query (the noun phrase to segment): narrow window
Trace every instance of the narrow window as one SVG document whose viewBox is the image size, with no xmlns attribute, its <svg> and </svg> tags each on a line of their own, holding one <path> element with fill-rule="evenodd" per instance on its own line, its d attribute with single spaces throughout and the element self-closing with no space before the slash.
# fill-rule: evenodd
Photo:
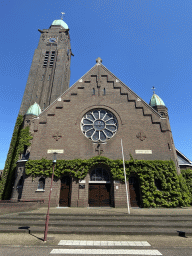
<svg viewBox="0 0 192 256">
<path fill-rule="evenodd" d="M 95 88 L 93 88 L 93 95 L 95 95 Z"/>
<path fill-rule="evenodd" d="M 53 67 L 54 60 L 55 58 L 55 51 L 52 51 L 50 62 L 50 63 L 49 67 Z"/>
<path fill-rule="evenodd" d="M 44 69 L 47 65 L 49 56 L 49 51 L 46 51 L 46 52 L 43 65 Z"/>
<path fill-rule="evenodd" d="M 104 87 L 103 91 L 103 95 L 106 95 L 106 91 Z"/>
<path fill-rule="evenodd" d="M 168 147 L 171 152 L 170 144 L 168 142 Z"/>
<path fill-rule="evenodd" d="M 39 179 L 38 188 L 40 190 L 44 190 L 45 184 L 45 178 L 41 178 Z"/>
</svg>

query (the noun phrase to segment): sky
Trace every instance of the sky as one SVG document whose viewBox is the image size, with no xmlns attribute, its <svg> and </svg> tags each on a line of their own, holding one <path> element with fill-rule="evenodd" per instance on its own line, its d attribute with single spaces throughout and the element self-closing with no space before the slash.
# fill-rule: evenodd
<svg viewBox="0 0 192 256">
<path fill-rule="evenodd" d="M 61 18 L 61 12 L 65 13 L 63 20 L 69 25 L 71 42 L 71 48 L 74 55 L 71 60 L 71 70 L 70 87 L 90 69 L 95 65 L 97 57 L 101 57 L 104 65 L 117 77 L 148 104 L 153 92 L 151 89 L 154 85 L 156 94 L 160 96 L 168 109 L 170 123 L 174 141 L 176 148 L 192 161 L 192 109 L 192 0 L 186 0 L 70 0 L 61 1 L 39 0 L 6 0 L 0 2 L 0 37 L 0 114 L 0 169 L 3 169 L 9 148 L 16 120 L 18 115 L 35 49 L 37 48 L 40 36 L 38 29 L 48 29 L 53 21 Z"/>
</svg>

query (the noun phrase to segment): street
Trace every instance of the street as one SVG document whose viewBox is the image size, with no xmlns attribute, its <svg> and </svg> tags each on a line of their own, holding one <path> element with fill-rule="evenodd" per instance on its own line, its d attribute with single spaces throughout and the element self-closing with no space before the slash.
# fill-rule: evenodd
<svg viewBox="0 0 192 256">
<path fill-rule="evenodd" d="M 64 235 L 50 234 L 46 243 L 43 242 L 43 234 L 29 234 L 0 234 L 0 256 L 8 256 L 12 255 L 19 256 L 32 255 L 36 256 L 55 255 L 119 255 L 145 255 L 184 256 L 188 256 L 192 255 L 192 237 L 166 236 L 113 236 L 105 235 L 101 236 L 95 235 L 78 235 L 74 234 Z"/>
</svg>

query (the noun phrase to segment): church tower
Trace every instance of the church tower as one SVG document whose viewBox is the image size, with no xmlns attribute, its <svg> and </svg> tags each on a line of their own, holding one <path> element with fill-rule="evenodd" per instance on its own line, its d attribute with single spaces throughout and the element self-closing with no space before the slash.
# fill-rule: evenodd
<svg viewBox="0 0 192 256">
<path fill-rule="evenodd" d="M 69 88 L 70 74 L 70 67 L 71 55 L 73 55 L 71 51 L 70 38 L 68 25 L 61 19 L 59 20 L 54 20 L 52 24 L 48 29 L 38 30 L 41 34 L 38 46 L 34 54 L 23 98 L 20 109 L 19 114 L 24 115 L 27 111 L 31 105 L 32 105 L 36 102 L 40 107 L 42 111 L 46 108 L 57 98 L 65 91 Z"/>
<path fill-rule="evenodd" d="M 176 166 L 177 172 L 179 174 L 180 174 L 180 170 L 179 163 L 178 163 L 176 151 L 172 135 L 171 127 L 170 125 L 168 111 L 167 107 L 166 107 L 164 102 L 156 93 L 155 95 L 154 86 L 153 89 L 153 94 L 150 100 L 149 105 L 154 109 L 161 115 L 162 119 L 165 119 L 166 121 L 166 130 L 168 131 L 167 135 L 167 139 L 168 143 L 167 145 L 170 152 L 171 150 L 173 155 L 172 158 L 172 160 L 173 158 Z"/>
</svg>

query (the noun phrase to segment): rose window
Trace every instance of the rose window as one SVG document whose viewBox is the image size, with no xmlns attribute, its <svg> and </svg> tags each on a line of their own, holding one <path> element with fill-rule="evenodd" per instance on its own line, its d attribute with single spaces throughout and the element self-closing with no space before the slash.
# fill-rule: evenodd
<svg viewBox="0 0 192 256">
<path fill-rule="evenodd" d="M 117 125 L 117 120 L 113 114 L 110 111 L 102 109 L 95 109 L 97 110 L 92 110 L 86 113 L 82 119 L 81 122 L 81 129 L 85 136 L 93 141 L 98 142 L 104 142 L 113 137 L 115 134 L 117 130 L 118 124 Z"/>
</svg>

